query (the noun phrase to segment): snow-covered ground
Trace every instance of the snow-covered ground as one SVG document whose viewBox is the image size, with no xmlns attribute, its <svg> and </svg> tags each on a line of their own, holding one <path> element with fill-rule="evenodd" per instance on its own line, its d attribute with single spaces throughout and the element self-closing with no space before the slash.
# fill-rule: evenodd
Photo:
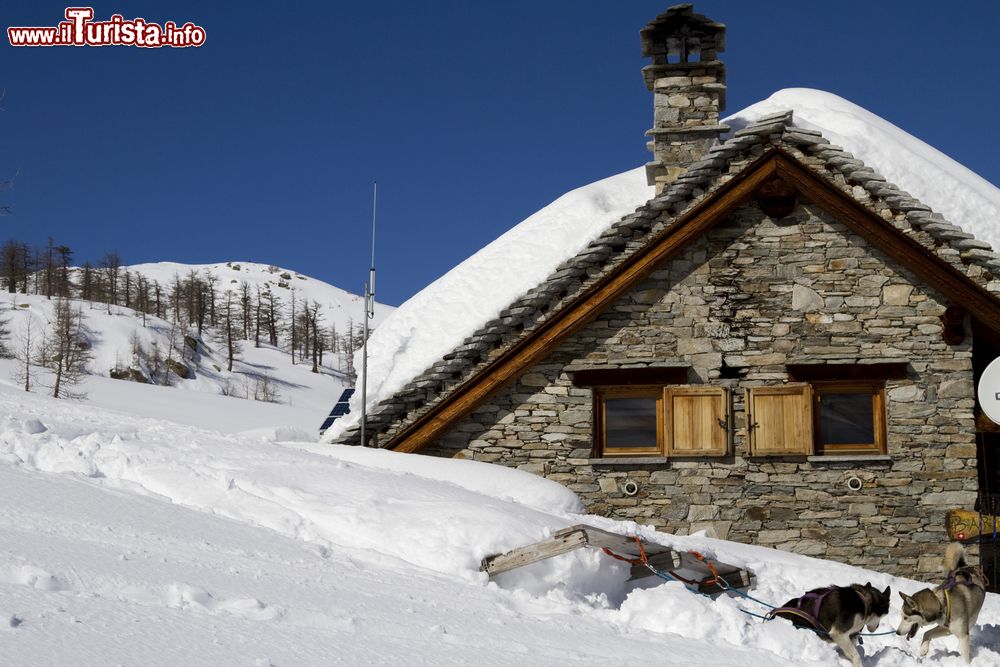
<svg viewBox="0 0 1000 667">
<path fill-rule="evenodd" d="M 56 400 L 0 384 L 0 663 L 15 665 L 442 665 L 619 665 L 625 662 L 684 665 L 841 665 L 835 650 L 812 634 L 778 620 L 765 624 L 740 612 L 741 599 L 708 600 L 651 577 L 644 588 L 629 588 L 624 565 L 595 551 L 578 551 L 489 581 L 478 570 L 481 557 L 544 538 L 555 529 L 581 522 L 634 533 L 752 569 L 758 578 L 757 596 L 779 602 L 816 585 L 859 581 L 911 592 L 921 584 L 826 561 L 701 537 L 674 537 L 631 524 L 580 514 L 580 502 L 562 486 L 526 473 L 485 464 L 307 443 L 281 442 L 255 434 L 231 434 L 126 414 L 143 399 L 141 390 L 123 398 L 122 412 L 107 411 L 88 403 Z M 961 664 L 954 639 L 939 642 L 923 664 L 914 657 L 916 645 L 894 635 L 865 641 L 866 665 Z M 972 642 L 976 664 L 1000 664 L 1000 599 L 990 594 Z M 898 622 L 898 607 L 882 623 L 885 630 Z"/>
<path fill-rule="evenodd" d="M 74 307 L 79 307 L 91 341 L 93 358 L 88 366 L 90 372 L 79 389 L 86 394 L 85 402 L 90 405 L 230 432 L 276 427 L 305 429 L 314 434 L 345 386 L 343 375 L 328 366 L 315 375 L 308 363 L 291 364 L 289 354 L 265 345 L 255 349 L 252 343 L 245 343 L 232 373 L 226 371 L 225 351 L 207 335 L 197 355 L 188 354 L 184 362 L 193 372 L 191 379 L 181 379 L 172 374 L 170 387 L 113 379 L 108 375 L 112 368 L 133 366 L 133 336 L 149 352 L 155 342 L 164 359 L 171 335 L 169 323 L 149 316 L 146 324 L 130 309 L 112 306 L 110 314 L 106 305 L 74 301 Z M 0 315 L 7 318 L 11 332 L 9 344 L 16 348 L 31 319 L 35 341 L 39 339 L 47 322 L 51 321 L 54 303 L 41 295 L 4 295 L 0 305 Z M 248 392 L 252 396 L 256 379 L 265 375 L 271 379 L 279 402 L 271 403 L 244 399 Z M 14 385 L 21 364 L 12 359 L 0 359 L 0 384 Z M 35 368 L 33 382 L 36 392 L 45 393 L 50 380 L 46 372 Z M 178 331 L 173 334 L 178 343 L 183 336 Z M 328 354 L 329 364 L 335 360 Z"/>
<path fill-rule="evenodd" d="M 401 305 L 372 336 L 369 345 L 369 408 L 388 398 L 552 273 L 560 263 L 574 256 L 612 224 L 654 196 L 654 189 L 646 184 L 645 169 L 640 167 L 573 190 L 518 224 Z M 736 130 L 770 113 L 793 110 L 793 125 L 820 131 L 829 141 L 841 146 L 873 169 L 981 240 L 1000 248 L 1000 189 L 932 147 L 880 117 L 834 94 L 812 89 L 784 89 L 722 121 Z M 356 393 L 351 402 L 353 416 L 343 419 L 326 433 L 326 440 L 333 441 L 359 418 L 361 397 Z"/>
</svg>

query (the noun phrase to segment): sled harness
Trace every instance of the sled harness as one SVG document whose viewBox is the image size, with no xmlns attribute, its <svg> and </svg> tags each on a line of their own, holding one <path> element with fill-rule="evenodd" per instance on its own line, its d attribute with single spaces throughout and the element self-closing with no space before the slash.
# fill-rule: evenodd
<svg viewBox="0 0 1000 667">
<path fill-rule="evenodd" d="M 813 628 L 827 635 L 826 631 L 820 624 L 818 618 L 823 600 L 836 589 L 833 586 L 808 592 L 796 600 L 794 605 L 773 608 L 764 616 L 769 621 L 780 614 L 796 616 L 808 622 Z M 809 601 L 813 602 L 812 612 L 807 611 L 803 608 Z"/>
</svg>

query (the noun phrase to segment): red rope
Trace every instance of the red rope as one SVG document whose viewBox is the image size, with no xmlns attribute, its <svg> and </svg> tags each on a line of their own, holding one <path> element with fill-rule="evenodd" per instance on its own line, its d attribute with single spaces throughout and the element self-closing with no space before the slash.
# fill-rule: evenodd
<svg viewBox="0 0 1000 667">
<path fill-rule="evenodd" d="M 724 587 L 721 582 L 726 582 L 719 574 L 715 566 L 699 552 L 689 550 L 689 554 L 706 565 L 713 576 L 700 580 L 687 579 L 678 575 L 673 571 L 668 571 L 669 575 L 687 585 L 707 586 L 714 585 Z M 630 537 L 636 543 L 639 553 L 639 558 L 631 558 L 617 554 L 607 547 L 602 548 L 604 553 L 618 560 L 634 565 L 642 565 L 651 568 L 640 537 L 635 536 Z"/>
<path fill-rule="evenodd" d="M 689 551 L 688 553 L 705 564 L 711 572 L 713 576 L 704 580 L 700 583 L 704 585 L 709 585 L 718 584 L 721 578 L 715 566 L 700 553 L 696 551 Z"/>
<path fill-rule="evenodd" d="M 630 558 L 614 553 L 610 548 L 604 547 L 602 549 L 604 553 L 618 560 L 634 565 L 644 565 L 648 566 L 648 559 L 643 547 L 640 539 L 636 536 L 632 536 L 631 540 L 635 541 L 639 551 L 639 558 Z"/>
</svg>

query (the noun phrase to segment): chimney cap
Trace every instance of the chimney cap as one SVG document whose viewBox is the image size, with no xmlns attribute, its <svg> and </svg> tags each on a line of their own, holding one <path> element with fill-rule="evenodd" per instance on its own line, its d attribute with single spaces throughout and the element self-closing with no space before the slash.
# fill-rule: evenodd
<svg viewBox="0 0 1000 667">
<path fill-rule="evenodd" d="M 643 56 L 652 57 L 654 64 L 667 64 L 668 55 L 677 55 L 682 62 L 687 62 L 690 55 L 698 51 L 700 60 L 714 60 L 717 52 L 725 51 L 725 25 L 693 12 L 693 5 L 688 3 L 673 6 L 647 24 L 640 32 Z"/>
</svg>

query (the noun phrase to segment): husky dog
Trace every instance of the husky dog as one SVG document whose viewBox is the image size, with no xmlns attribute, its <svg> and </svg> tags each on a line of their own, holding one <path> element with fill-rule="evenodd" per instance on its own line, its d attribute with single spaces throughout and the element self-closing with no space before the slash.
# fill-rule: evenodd
<svg viewBox="0 0 1000 667">
<path fill-rule="evenodd" d="M 772 611 L 769 615 L 785 618 L 797 626 L 816 629 L 826 639 L 835 643 L 846 658 L 856 667 L 862 667 L 861 659 L 855 645 L 856 638 L 865 627 L 871 632 L 877 629 L 882 617 L 889 612 L 891 590 L 888 586 L 883 592 L 867 583 L 863 585 L 856 584 L 846 587 L 832 587 L 810 591 L 800 598 L 790 600 L 783 606 Z"/>
<path fill-rule="evenodd" d="M 943 568 L 949 579 L 945 583 L 933 589 L 926 588 L 911 596 L 899 592 L 903 600 L 902 619 L 896 634 L 905 635 L 909 639 L 914 637 L 919 627 L 933 623 L 938 625 L 924 633 L 919 651 L 921 657 L 928 653 L 930 640 L 951 634 L 958 638 L 961 654 L 966 663 L 971 663 L 969 634 L 971 627 L 975 624 L 985 599 L 985 578 L 981 569 L 967 564 L 965 560 L 965 550 L 959 542 L 953 542 L 947 547 Z"/>
</svg>

